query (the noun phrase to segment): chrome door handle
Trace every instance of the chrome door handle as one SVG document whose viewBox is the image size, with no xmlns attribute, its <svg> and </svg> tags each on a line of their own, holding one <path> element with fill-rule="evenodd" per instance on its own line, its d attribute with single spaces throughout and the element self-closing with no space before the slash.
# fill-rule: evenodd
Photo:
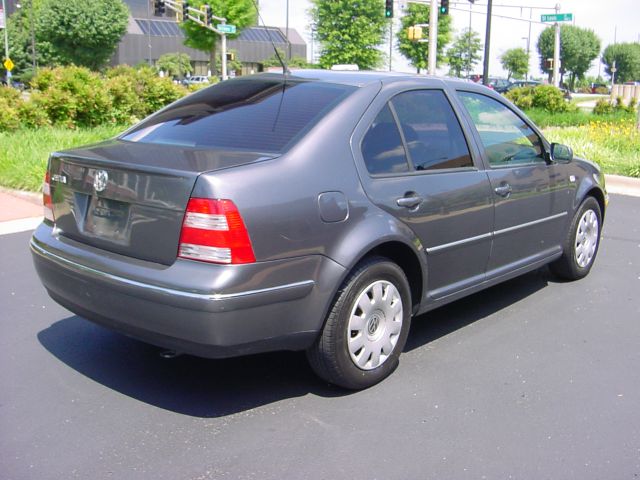
<svg viewBox="0 0 640 480">
<path fill-rule="evenodd" d="M 399 198 L 396 201 L 397 205 L 402 207 L 411 208 L 417 207 L 423 200 L 423 198 L 417 195 L 413 196 L 410 196 Z"/>
<path fill-rule="evenodd" d="M 510 185 L 509 184 L 505 184 L 495 188 L 494 191 L 497 195 L 504 197 L 506 197 L 510 195 L 512 191 L 512 189 Z"/>
</svg>

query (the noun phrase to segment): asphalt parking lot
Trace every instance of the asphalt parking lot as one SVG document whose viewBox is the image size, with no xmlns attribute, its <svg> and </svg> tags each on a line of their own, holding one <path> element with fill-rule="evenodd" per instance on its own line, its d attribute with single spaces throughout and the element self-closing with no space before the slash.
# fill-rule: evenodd
<svg viewBox="0 0 640 480">
<path fill-rule="evenodd" d="M 560 283 L 545 268 L 462 300 L 415 320 L 399 369 L 388 380 L 366 391 L 351 393 L 324 384 L 314 376 L 301 353 L 279 353 L 227 360 L 208 360 L 185 356 L 164 360 L 157 349 L 95 326 L 50 301 L 37 279 L 28 250 L 29 232 L 0 236 L 0 479 L 227 479 L 512 479 L 640 479 L 640 198 L 612 194 L 599 256 L 590 277 L 576 283 Z"/>
</svg>

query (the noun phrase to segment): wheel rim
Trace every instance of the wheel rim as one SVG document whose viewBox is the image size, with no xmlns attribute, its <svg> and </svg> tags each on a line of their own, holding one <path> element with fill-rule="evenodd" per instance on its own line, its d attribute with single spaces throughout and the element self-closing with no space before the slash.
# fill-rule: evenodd
<svg viewBox="0 0 640 480">
<path fill-rule="evenodd" d="M 383 364 L 393 352 L 399 338 L 403 321 L 403 310 L 402 299 L 398 290 L 392 283 L 383 280 L 374 282 L 361 291 L 353 306 L 348 324 L 348 348 L 351 359 L 358 368 L 365 370 L 372 370 Z"/>
<path fill-rule="evenodd" d="M 598 241 L 599 229 L 598 217 L 593 210 L 587 210 L 582 216 L 578 224 L 575 241 L 575 259 L 577 264 L 582 268 L 587 267 L 592 261 L 595 254 Z"/>
</svg>

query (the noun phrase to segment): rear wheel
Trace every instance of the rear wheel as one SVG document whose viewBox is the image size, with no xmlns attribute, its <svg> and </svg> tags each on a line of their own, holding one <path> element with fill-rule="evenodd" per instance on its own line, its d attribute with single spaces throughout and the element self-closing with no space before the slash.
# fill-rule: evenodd
<svg viewBox="0 0 640 480">
<path fill-rule="evenodd" d="M 401 267 L 383 257 L 373 257 L 360 264 L 347 279 L 338 293 L 320 336 L 307 353 L 310 364 L 318 375 L 329 382 L 348 389 L 362 389 L 376 384 L 392 373 L 396 368 L 409 331 L 411 316 L 411 301 L 408 282 Z"/>
<path fill-rule="evenodd" d="M 600 207 L 594 197 L 587 197 L 579 207 L 573 219 L 563 245 L 563 255 L 550 265 L 551 271 L 563 279 L 576 280 L 585 277 L 592 267 L 598 251 L 601 233 L 602 219 Z"/>
</svg>

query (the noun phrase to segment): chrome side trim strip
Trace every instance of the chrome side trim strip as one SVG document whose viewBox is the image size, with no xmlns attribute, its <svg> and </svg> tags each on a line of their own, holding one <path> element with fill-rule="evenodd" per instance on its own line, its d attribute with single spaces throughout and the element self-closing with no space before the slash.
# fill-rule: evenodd
<svg viewBox="0 0 640 480">
<path fill-rule="evenodd" d="M 490 232 L 476 236 L 463 239 L 449 243 L 440 245 L 434 247 L 426 248 L 427 255 L 428 254 L 436 253 L 453 247 L 454 247 L 477 241 L 491 237 L 493 233 Z"/>
<path fill-rule="evenodd" d="M 437 253 L 451 248 L 471 243 L 491 237 L 514 231 L 520 229 L 561 218 L 567 215 L 567 212 L 563 212 L 558 214 L 536 220 L 518 225 L 468 238 L 432 247 L 426 248 L 426 254 L 432 254 Z"/>
<path fill-rule="evenodd" d="M 37 245 L 32 238 L 30 245 L 33 252 L 43 257 L 55 262 L 64 267 L 74 270 L 83 272 L 93 276 L 113 283 L 126 285 L 144 289 L 153 292 L 161 294 L 191 299 L 217 302 L 231 300 L 250 296 L 277 292 L 304 287 L 311 287 L 315 285 L 314 280 L 309 280 L 271 287 L 228 294 L 222 294 L 216 293 L 210 294 L 196 293 L 187 291 L 168 288 L 137 281 L 104 272 L 75 262 L 50 252 Z"/>
<path fill-rule="evenodd" d="M 549 221 L 561 218 L 567 215 L 566 210 L 565 212 L 536 220 L 522 224 L 510 227 L 493 232 L 494 235 L 498 235 L 514 231 L 520 229 L 539 224 Z"/>
</svg>

